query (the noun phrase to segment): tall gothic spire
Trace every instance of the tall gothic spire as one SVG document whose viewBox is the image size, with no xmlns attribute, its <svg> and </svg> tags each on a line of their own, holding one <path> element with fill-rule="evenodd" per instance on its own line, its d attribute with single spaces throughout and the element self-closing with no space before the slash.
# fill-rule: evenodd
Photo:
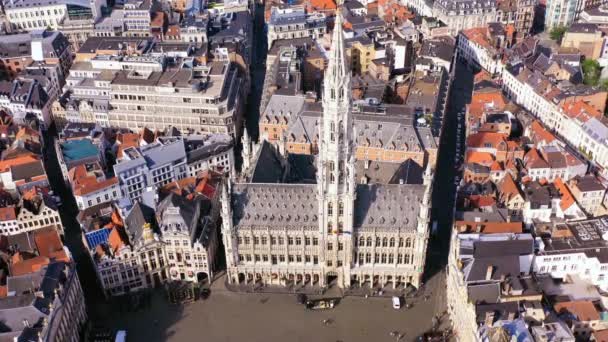
<svg viewBox="0 0 608 342">
<path fill-rule="evenodd" d="M 347 64 L 343 28 L 343 20 L 341 11 L 342 1 L 338 0 L 337 5 L 338 5 L 331 44 L 331 48 L 329 54 L 329 61 L 324 80 L 324 98 L 331 98 L 331 90 L 346 89 L 350 90 L 350 69 Z M 347 95 L 343 100 L 350 100 L 350 92 L 348 91 L 343 95 Z"/>
</svg>

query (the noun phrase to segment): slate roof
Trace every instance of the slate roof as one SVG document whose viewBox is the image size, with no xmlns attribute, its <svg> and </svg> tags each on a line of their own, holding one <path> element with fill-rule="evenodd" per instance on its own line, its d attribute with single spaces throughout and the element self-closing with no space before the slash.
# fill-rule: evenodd
<svg viewBox="0 0 608 342">
<path fill-rule="evenodd" d="M 151 224 L 153 230 L 157 231 L 158 233 L 154 209 L 149 207 L 145 205 L 137 201 L 127 216 L 125 220 L 125 226 L 132 244 L 140 240 L 143 236 L 143 228 L 144 224 L 149 223 Z"/>
<path fill-rule="evenodd" d="M 417 219 L 424 192 L 426 187 L 423 185 L 395 185 L 391 184 L 387 185 L 375 184 L 367 185 L 361 184 L 357 186 L 356 192 L 354 228 L 378 228 L 411 230 L 415 230 L 417 225 Z"/>
<path fill-rule="evenodd" d="M 209 217 L 212 205 L 210 201 L 202 196 L 197 196 L 194 200 L 189 200 L 172 192 L 157 205 L 156 212 L 158 216 L 158 221 L 162 224 L 165 219 L 171 220 L 167 208 L 174 208 L 178 210 L 178 214 L 180 218 L 184 223 L 188 230 L 186 233 L 190 236 L 190 243 L 199 242 L 204 246 L 207 247 L 212 233 L 215 226 Z"/>
<path fill-rule="evenodd" d="M 309 184 L 234 184 L 232 195 L 233 217 L 235 226 L 277 226 L 291 228 L 313 227 L 318 229 L 318 213 L 317 186 Z"/>
<path fill-rule="evenodd" d="M 362 160 L 356 161 L 355 169 L 356 171 L 356 180 L 359 181 L 365 176 L 368 183 L 391 184 L 399 184 L 401 180 L 405 184 L 422 184 L 424 171 L 421 166 L 409 159 L 404 162 L 400 163 L 376 161 L 368 161 L 368 168 L 365 167 L 366 161 Z"/>
</svg>

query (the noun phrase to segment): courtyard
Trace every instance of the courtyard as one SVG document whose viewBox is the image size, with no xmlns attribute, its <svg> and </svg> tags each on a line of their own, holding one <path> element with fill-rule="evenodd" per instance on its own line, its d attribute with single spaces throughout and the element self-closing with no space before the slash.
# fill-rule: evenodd
<svg viewBox="0 0 608 342">
<path fill-rule="evenodd" d="M 207 299 L 184 305 L 173 305 L 168 303 L 161 291 L 155 292 L 150 301 L 138 309 L 130 311 L 113 309 L 106 315 L 104 324 L 109 328 L 127 330 L 129 341 L 252 341 L 342 341 L 346 342 L 367 341 L 413 341 L 420 335 L 431 328 L 434 315 L 445 310 L 445 298 L 443 273 L 439 273 L 425 285 L 425 291 L 415 299 L 407 299 L 407 303 L 413 304 L 410 309 L 393 310 L 390 297 L 366 297 L 351 296 L 345 297 L 334 309 L 326 311 L 311 311 L 296 303 L 295 295 L 283 294 L 237 293 L 226 290 L 222 278 L 215 282 L 211 289 L 211 296 Z M 390 332 L 397 332 L 403 336 L 399 340 L 395 335 Z M 447 325 L 444 319 L 443 326 Z"/>
</svg>

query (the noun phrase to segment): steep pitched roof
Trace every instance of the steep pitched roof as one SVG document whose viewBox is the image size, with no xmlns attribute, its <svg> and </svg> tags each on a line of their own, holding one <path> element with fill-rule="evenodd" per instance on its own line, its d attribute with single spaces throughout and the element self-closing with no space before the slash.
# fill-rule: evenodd
<svg viewBox="0 0 608 342">
<path fill-rule="evenodd" d="M 534 120 L 530 126 L 529 125 L 530 131 L 530 137 L 533 141 L 537 143 L 542 142 L 548 144 L 552 142 L 556 139 L 555 136 L 548 131 L 541 125 L 539 121 Z"/>
<path fill-rule="evenodd" d="M 494 161 L 494 157 L 491 153 L 485 152 L 481 152 L 470 150 L 471 151 L 467 151 L 465 161 L 467 163 L 475 163 L 488 166 L 488 165 L 492 165 Z"/>
<path fill-rule="evenodd" d="M 593 303 L 589 301 L 573 301 L 563 302 L 555 304 L 554 308 L 556 312 L 561 313 L 570 313 L 576 316 L 579 321 L 584 322 L 596 320 L 600 320 L 600 316 L 598 312 Z"/>
<path fill-rule="evenodd" d="M 523 196 L 520 189 L 515 182 L 510 174 L 508 172 L 498 185 L 498 189 L 501 194 L 502 200 L 509 200 L 519 195 L 523 198 Z"/>
<path fill-rule="evenodd" d="M 569 208 L 574 204 L 575 204 L 575 200 L 572 194 L 568 188 L 561 179 L 562 178 L 559 178 L 555 179 L 554 184 L 558 190 L 561 196 L 560 206 L 563 211 L 565 211 Z"/>
<path fill-rule="evenodd" d="M 471 135 L 467 137 L 467 146 L 475 148 L 498 148 L 499 145 L 503 143 L 506 144 L 508 135 L 502 133 L 488 132 L 480 132 Z"/>
</svg>

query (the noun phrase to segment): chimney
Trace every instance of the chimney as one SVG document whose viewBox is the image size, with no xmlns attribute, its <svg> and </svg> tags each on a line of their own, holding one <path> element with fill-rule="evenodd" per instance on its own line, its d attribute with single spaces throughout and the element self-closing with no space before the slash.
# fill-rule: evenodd
<svg viewBox="0 0 608 342">
<path fill-rule="evenodd" d="M 493 271 L 493 266 L 491 265 L 490 264 L 487 268 L 485 279 L 487 280 L 491 280 Z"/>
</svg>

